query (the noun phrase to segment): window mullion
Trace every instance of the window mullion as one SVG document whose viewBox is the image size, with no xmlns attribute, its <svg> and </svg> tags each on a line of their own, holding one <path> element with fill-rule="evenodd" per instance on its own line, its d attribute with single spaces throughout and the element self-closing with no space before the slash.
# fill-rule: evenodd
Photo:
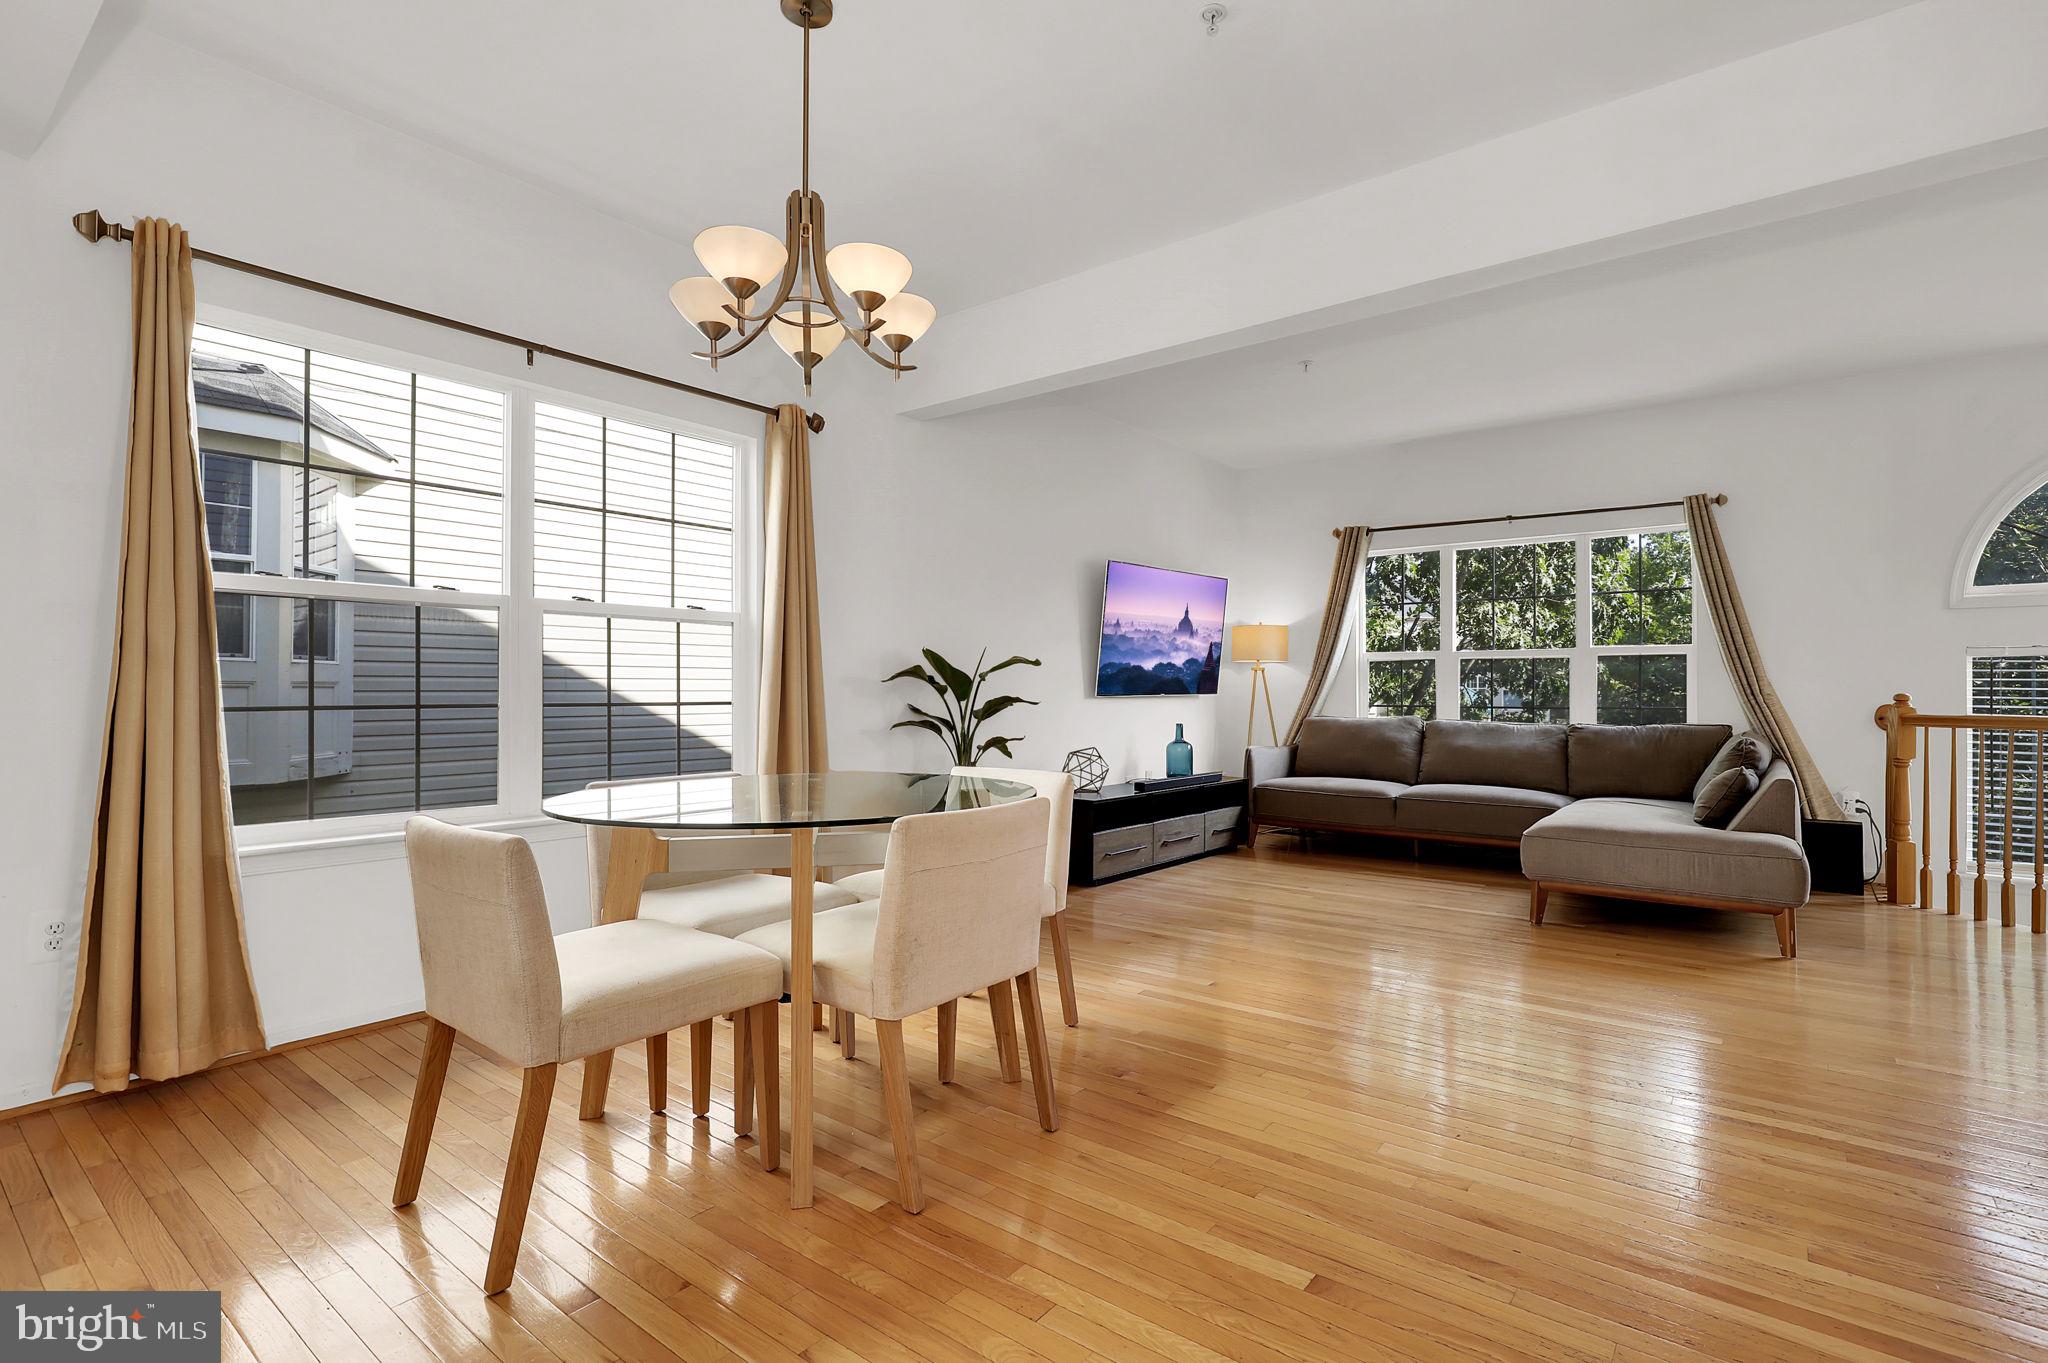
<svg viewBox="0 0 2048 1363">
<path fill-rule="evenodd" d="M 1595 721 L 1597 710 L 1597 673 L 1593 650 L 1592 613 L 1592 535 L 1583 533 L 1575 539 L 1576 583 L 1574 648 L 1571 654 L 1568 705 L 1572 723 L 1589 723 Z"/>
<path fill-rule="evenodd" d="M 505 456 L 504 558 L 508 599 L 500 615 L 499 712 L 499 805 L 522 812 L 537 809 L 542 781 L 541 738 L 542 649 L 540 604 L 535 595 L 535 398 L 530 390 L 516 389 L 508 397 L 504 432 Z"/>
<path fill-rule="evenodd" d="M 1457 604 L 1456 551 L 1453 547 L 1437 550 L 1439 558 L 1438 592 L 1439 596 L 1439 647 L 1435 671 L 1437 696 L 1436 712 L 1438 719 L 1455 719 L 1461 716 L 1458 650 L 1460 624 Z"/>
</svg>

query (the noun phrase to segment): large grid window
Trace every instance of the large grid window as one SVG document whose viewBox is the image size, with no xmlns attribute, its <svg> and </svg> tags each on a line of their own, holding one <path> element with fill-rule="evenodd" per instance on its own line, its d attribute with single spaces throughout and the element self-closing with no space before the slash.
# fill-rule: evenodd
<svg viewBox="0 0 2048 1363">
<path fill-rule="evenodd" d="M 1685 531 L 1675 529 L 1574 536 L 1508 544 L 1458 545 L 1373 555 L 1362 568 L 1352 637 L 1359 657 L 1359 713 L 1537 723 L 1593 722 L 1627 724 L 1686 722 L 1691 711 L 1694 606 L 1690 544 Z"/>
<path fill-rule="evenodd" d="M 741 442 L 567 407 L 519 385 L 482 386 L 420 369 L 205 325 L 197 329 L 193 367 L 234 811 L 238 824 L 273 824 L 430 810 L 525 811 L 547 793 L 603 777 L 731 768 L 738 745 L 732 700 L 742 634 L 735 510 Z M 529 512 L 508 506 L 508 488 L 530 488 L 532 538 L 513 539 Z"/>
<path fill-rule="evenodd" d="M 1963 735 L 1965 810 L 1965 842 L 1976 865 L 2002 865 L 2007 859 L 2008 822 L 2010 826 L 2010 858 L 2016 866 L 2033 864 L 2041 829 L 2035 813 L 2043 761 L 2048 761 L 2040 733 L 1973 732 Z M 1981 653 L 1970 658 L 1970 713 L 1986 715 L 2048 715 L 2048 652 Z M 1977 797 L 1980 778 L 1983 784 L 1983 840 L 1978 840 Z M 1923 760 L 1935 760 L 1931 750 Z"/>
</svg>

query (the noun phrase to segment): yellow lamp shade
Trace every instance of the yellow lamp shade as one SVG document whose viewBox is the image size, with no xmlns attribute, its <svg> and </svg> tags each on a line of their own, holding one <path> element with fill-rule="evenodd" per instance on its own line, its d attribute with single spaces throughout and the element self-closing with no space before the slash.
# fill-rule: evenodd
<svg viewBox="0 0 2048 1363">
<path fill-rule="evenodd" d="M 1288 626 L 1259 624 L 1232 626 L 1231 647 L 1233 661 L 1285 662 L 1288 657 Z"/>
<path fill-rule="evenodd" d="M 883 304 L 877 312 L 873 334 L 878 335 L 894 349 L 899 350 L 923 336 L 935 320 L 936 310 L 933 304 L 923 297 L 905 292 L 899 292 Z M 891 341 L 892 337 L 902 337 L 901 344 Z"/>
<path fill-rule="evenodd" d="M 729 225 L 706 229 L 695 238 L 694 250 L 709 275 L 731 287 L 738 281 L 737 294 L 747 295 L 780 275 L 787 258 L 783 242 L 768 233 L 750 227 Z"/>
<path fill-rule="evenodd" d="M 903 254 L 889 247 L 873 243 L 849 242 L 830 248 L 826 258 L 827 270 L 834 282 L 859 305 L 871 312 L 904 288 L 912 273 L 911 263 Z"/>
<path fill-rule="evenodd" d="M 820 362 L 829 356 L 846 336 L 845 329 L 821 308 L 776 315 L 768 323 L 771 336 L 781 348 L 793 358 L 799 358 L 807 348 Z M 806 319 L 811 322 L 807 346 L 803 323 Z"/>
<path fill-rule="evenodd" d="M 737 328 L 737 320 L 725 309 L 736 302 L 730 291 L 717 280 L 707 276 L 697 276 L 678 281 L 669 291 L 670 301 L 682 315 L 714 342 Z"/>
</svg>

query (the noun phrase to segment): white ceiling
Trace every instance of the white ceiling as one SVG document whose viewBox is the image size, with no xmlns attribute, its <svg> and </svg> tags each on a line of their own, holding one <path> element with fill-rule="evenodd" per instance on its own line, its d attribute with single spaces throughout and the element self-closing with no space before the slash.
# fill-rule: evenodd
<svg viewBox="0 0 2048 1363">
<path fill-rule="evenodd" d="M 2041 243 L 2048 242 L 2048 163 L 2034 162 L 1941 187 L 1544 279 L 1414 311 L 1161 368 L 1035 401 L 1085 407 L 1179 449 L 1244 468 L 1367 452 L 1377 446 L 1460 431 L 1789 382 L 2017 346 L 2048 345 L 2048 276 Z"/>
<path fill-rule="evenodd" d="M 832 239 L 881 239 L 906 250 L 944 313 L 1895 8 L 1898 0 L 1233 0 L 1220 37 L 1203 33 L 1200 0 L 840 0 L 836 21 L 815 38 L 814 183 L 828 201 Z M 779 230 L 782 198 L 797 182 L 798 35 L 768 0 L 146 0 L 146 26 L 368 117 L 686 243 L 701 227 L 731 220 Z M 685 248 L 677 251 L 677 274 L 695 272 Z"/>
</svg>

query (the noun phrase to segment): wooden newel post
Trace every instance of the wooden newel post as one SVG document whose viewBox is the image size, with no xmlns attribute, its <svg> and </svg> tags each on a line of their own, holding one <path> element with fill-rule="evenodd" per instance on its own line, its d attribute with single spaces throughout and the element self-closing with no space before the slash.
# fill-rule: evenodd
<svg viewBox="0 0 2048 1363">
<path fill-rule="evenodd" d="M 1915 904 L 1917 896 L 1914 879 L 1919 850 L 1912 838 L 1911 768 L 1917 751 L 1917 727 L 1909 721 L 1916 712 L 1907 693 L 1897 693 L 1890 704 L 1880 706 L 1874 719 L 1886 732 L 1886 759 L 1884 809 L 1887 848 L 1884 872 L 1888 901 L 1895 905 Z"/>
</svg>

